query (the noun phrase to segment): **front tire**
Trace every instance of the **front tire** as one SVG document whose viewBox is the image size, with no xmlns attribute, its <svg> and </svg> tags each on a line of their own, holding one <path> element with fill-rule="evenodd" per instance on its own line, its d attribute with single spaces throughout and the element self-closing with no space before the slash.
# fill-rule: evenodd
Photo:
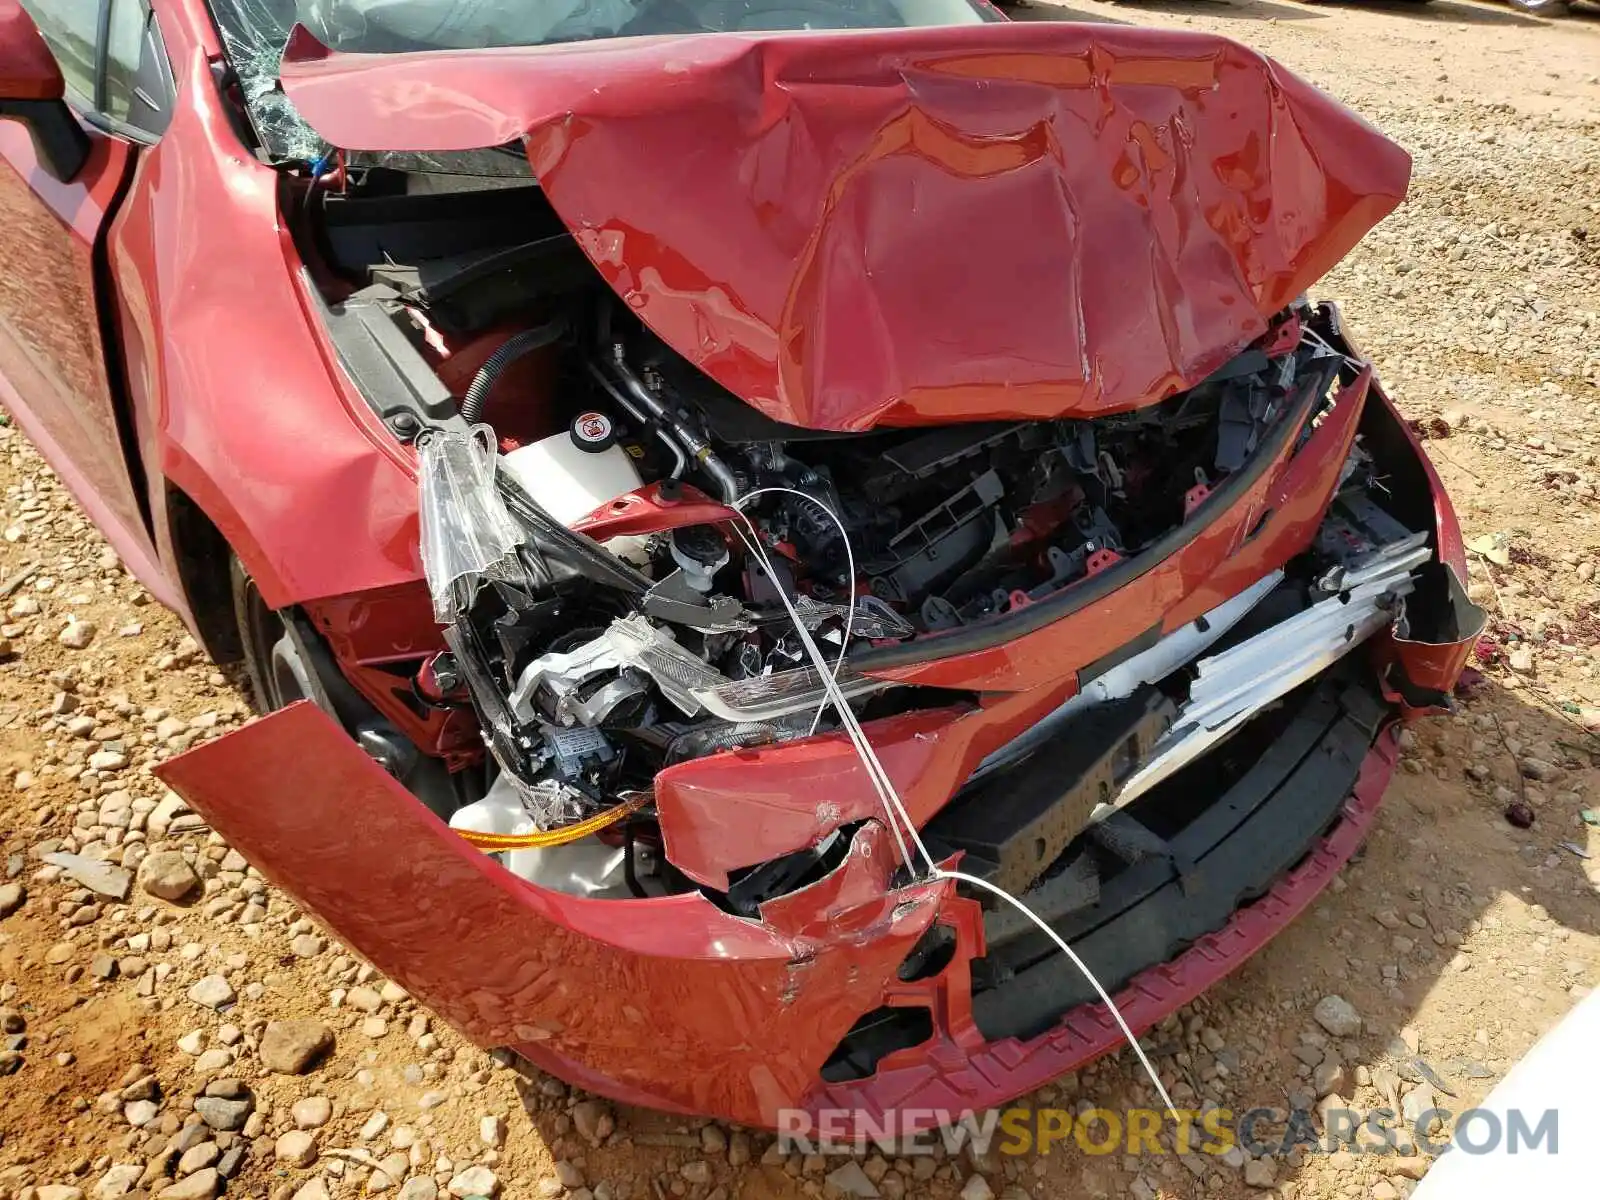
<svg viewBox="0 0 1600 1200">
<path fill-rule="evenodd" d="M 251 577 L 236 557 L 231 560 L 230 571 L 235 616 L 255 707 L 261 712 L 273 712 L 299 700 L 309 700 L 331 716 L 340 717 L 330 691 L 328 672 L 337 673 L 337 667 L 316 633 L 293 608 L 277 613 L 268 607 Z"/>
<path fill-rule="evenodd" d="M 275 611 L 269 607 L 237 556 L 230 561 L 230 578 L 235 618 L 254 703 L 259 712 L 268 713 L 308 700 L 339 723 L 362 748 L 443 820 L 459 806 L 481 794 L 481 786 L 449 771 L 443 760 L 425 753 L 368 702 L 345 677 L 330 649 L 303 613 L 295 606 Z"/>
</svg>

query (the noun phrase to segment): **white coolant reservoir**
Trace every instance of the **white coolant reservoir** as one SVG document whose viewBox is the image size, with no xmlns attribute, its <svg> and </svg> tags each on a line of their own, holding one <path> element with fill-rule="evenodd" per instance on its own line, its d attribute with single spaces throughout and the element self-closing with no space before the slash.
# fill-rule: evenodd
<svg viewBox="0 0 1600 1200">
<path fill-rule="evenodd" d="M 632 890 L 626 886 L 624 867 L 625 852 L 621 847 L 609 845 L 591 835 L 562 845 L 506 851 L 495 855 L 509 871 L 535 885 L 573 895 L 607 898 L 632 897 Z M 452 829 L 507 835 L 531 834 L 538 828 L 510 777 L 500 774 L 482 798 L 457 810 L 448 821 Z"/>
<path fill-rule="evenodd" d="M 630 456 L 615 441 L 611 419 L 598 411 L 580 414 L 570 429 L 504 454 L 502 464 L 532 498 L 553 517 L 568 526 L 600 506 L 640 487 L 643 482 Z"/>
<path fill-rule="evenodd" d="M 451 828 L 481 833 L 503 835 L 520 835 L 534 832 L 537 828 L 510 779 L 502 775 L 481 799 L 456 810 L 449 820 Z"/>
</svg>

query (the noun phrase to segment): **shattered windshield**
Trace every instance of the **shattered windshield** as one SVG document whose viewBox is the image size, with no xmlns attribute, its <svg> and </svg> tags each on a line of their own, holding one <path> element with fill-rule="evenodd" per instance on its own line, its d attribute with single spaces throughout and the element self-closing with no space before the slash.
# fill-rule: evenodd
<svg viewBox="0 0 1600 1200">
<path fill-rule="evenodd" d="M 279 62 L 290 31 L 296 23 L 304 24 L 319 40 L 337 50 L 374 53 L 548 44 L 620 37 L 709 32 L 751 32 L 886 28 L 977 23 L 995 18 L 978 0 L 211 0 L 224 47 L 237 73 L 254 125 L 266 151 L 273 159 L 317 159 L 329 149 L 294 111 L 278 82 Z M 523 167 L 503 155 L 474 155 L 473 174 L 517 173 Z"/>
<path fill-rule="evenodd" d="M 299 19 L 325 43 L 338 49 L 384 52 L 437 48 L 531 45 L 615 37 L 706 32 L 853 29 L 969 23 L 983 20 L 969 0 L 543 0 L 298 0 Z"/>
</svg>

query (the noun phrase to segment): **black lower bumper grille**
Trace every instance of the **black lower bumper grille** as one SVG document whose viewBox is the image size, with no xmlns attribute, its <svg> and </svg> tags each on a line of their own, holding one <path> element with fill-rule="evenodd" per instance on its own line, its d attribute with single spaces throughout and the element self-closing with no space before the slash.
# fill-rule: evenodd
<svg viewBox="0 0 1600 1200">
<path fill-rule="evenodd" d="M 1232 757 L 1253 756 L 1230 776 L 1219 780 L 1217 762 L 1201 760 L 1138 801 L 1130 816 L 1152 820 L 1157 832 L 1121 861 L 1103 847 L 1075 847 L 1064 856 L 1074 869 L 1057 869 L 1023 898 L 1068 941 L 1106 987 L 1113 990 L 1147 967 L 1167 961 L 1199 938 L 1221 927 L 1238 907 L 1268 890 L 1278 877 L 1296 864 L 1337 818 L 1370 747 L 1390 714 L 1370 669 L 1358 657 L 1286 697 L 1279 710 L 1256 719 L 1264 729 L 1244 728 L 1230 745 Z M 1096 998 L 1093 988 L 1038 930 L 1006 905 L 986 914 L 987 956 L 973 962 L 974 1018 L 987 1038 L 1030 1037 L 1054 1025 L 1069 1008 Z M 1087 893 L 1074 854 L 1095 853 L 1106 868 L 1098 888 Z"/>
</svg>

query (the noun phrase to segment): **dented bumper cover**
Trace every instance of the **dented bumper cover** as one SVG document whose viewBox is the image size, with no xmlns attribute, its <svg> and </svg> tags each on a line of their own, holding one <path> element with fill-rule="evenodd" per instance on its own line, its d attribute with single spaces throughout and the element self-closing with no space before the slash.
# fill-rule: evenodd
<svg viewBox="0 0 1600 1200">
<path fill-rule="evenodd" d="M 892 847 L 881 824 L 864 825 L 845 863 L 821 883 L 766 907 L 759 922 L 728 915 L 699 894 L 640 901 L 588 900 L 534 888 L 470 847 L 414 799 L 316 708 L 300 703 L 169 762 L 160 773 L 232 843 L 367 959 L 479 1046 L 511 1046 L 543 1070 L 616 1101 L 773 1127 L 784 1109 L 854 1109 L 870 1115 L 905 1105 L 955 1111 L 1003 1102 L 1117 1047 L 1122 1037 L 1102 1004 L 1085 1004 L 1068 1012 L 1057 1027 L 1036 1037 L 987 1040 L 974 1019 L 969 963 L 984 950 L 982 910 L 941 882 L 891 889 Z M 1310 903 L 1366 837 L 1397 756 L 1391 732 L 1384 731 L 1367 756 L 1337 824 L 1273 890 L 1170 962 L 1136 976 L 1115 997 L 1135 1033 L 1151 1027 L 1241 964 Z M 819 1071 L 845 1033 L 865 1011 L 900 1004 L 932 1009 L 934 1040 L 886 1059 L 868 1079 L 827 1085 Z M 936 978 L 902 984 L 896 970 L 936 918 L 956 932 L 957 956 Z"/>
</svg>

